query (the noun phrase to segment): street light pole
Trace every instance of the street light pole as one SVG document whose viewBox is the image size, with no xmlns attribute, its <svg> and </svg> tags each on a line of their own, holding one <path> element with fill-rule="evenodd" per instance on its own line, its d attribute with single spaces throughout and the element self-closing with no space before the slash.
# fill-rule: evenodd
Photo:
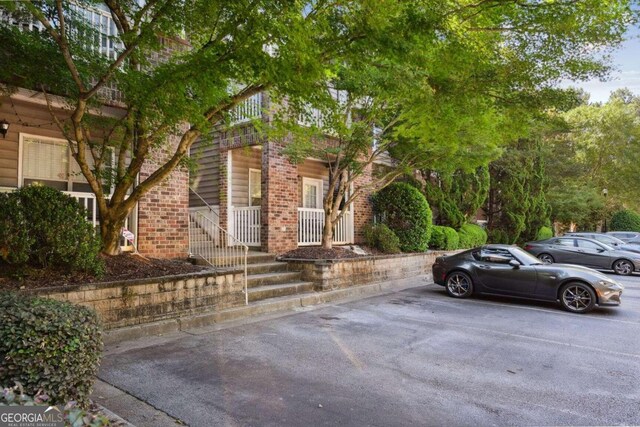
<svg viewBox="0 0 640 427">
<path fill-rule="evenodd" d="M 603 197 L 604 195 L 605 203 L 604 222 L 604 227 L 603 232 L 607 233 L 607 206 L 606 199 L 607 201 L 608 189 L 606 188 L 605 187 L 602 191 Z"/>
</svg>

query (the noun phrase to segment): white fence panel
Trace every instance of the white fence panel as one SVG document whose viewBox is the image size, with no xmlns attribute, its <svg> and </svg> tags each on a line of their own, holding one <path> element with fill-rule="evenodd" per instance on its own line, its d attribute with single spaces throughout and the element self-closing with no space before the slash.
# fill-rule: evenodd
<svg viewBox="0 0 640 427">
<path fill-rule="evenodd" d="M 260 236 L 261 224 L 261 206 L 252 206 L 250 207 L 232 207 L 233 213 L 233 231 L 232 235 L 239 241 L 248 246 L 259 246 L 261 242 Z"/>
</svg>

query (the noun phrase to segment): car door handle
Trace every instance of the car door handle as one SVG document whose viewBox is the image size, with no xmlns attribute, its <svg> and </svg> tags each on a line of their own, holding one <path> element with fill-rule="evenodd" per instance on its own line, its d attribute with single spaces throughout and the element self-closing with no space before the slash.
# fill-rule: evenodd
<svg viewBox="0 0 640 427">
<path fill-rule="evenodd" d="M 490 270 L 491 268 L 490 266 L 484 265 L 479 265 L 479 268 L 485 270 Z"/>
</svg>

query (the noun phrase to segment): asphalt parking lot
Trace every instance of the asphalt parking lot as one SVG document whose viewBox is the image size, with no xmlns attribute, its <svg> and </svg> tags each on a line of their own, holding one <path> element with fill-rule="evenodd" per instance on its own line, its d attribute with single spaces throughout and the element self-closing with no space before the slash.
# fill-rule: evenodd
<svg viewBox="0 0 640 427">
<path fill-rule="evenodd" d="M 387 295 L 214 330 L 201 329 L 159 338 L 146 339 L 107 349 L 99 377 L 191 426 L 371 425 L 376 426 L 443 425 L 640 425 L 640 276 L 619 279 L 626 286 L 621 307 L 599 308 L 585 316 L 566 313 L 553 304 L 480 297 L 460 301 L 447 297 L 443 287 L 431 284 Z"/>
</svg>

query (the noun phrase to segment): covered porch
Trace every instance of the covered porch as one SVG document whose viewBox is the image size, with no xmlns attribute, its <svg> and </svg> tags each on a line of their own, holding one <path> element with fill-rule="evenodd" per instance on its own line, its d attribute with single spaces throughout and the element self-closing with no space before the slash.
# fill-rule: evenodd
<svg viewBox="0 0 640 427">
<path fill-rule="evenodd" d="M 257 146 L 250 149 L 243 148 L 228 151 L 228 199 L 231 203 L 228 207 L 228 229 L 234 237 L 247 246 L 258 247 L 262 245 L 261 236 L 263 232 L 263 225 L 269 228 L 269 223 L 263 224 L 263 193 L 267 191 L 277 191 L 277 183 L 263 179 L 262 168 L 262 150 Z M 297 194 L 281 194 L 277 196 L 288 199 L 293 197 L 297 198 L 297 209 L 293 213 L 297 219 L 297 246 L 321 245 L 322 233 L 325 220 L 323 201 L 327 194 L 329 175 L 327 166 L 321 161 L 308 159 L 297 165 Z M 334 244 L 350 244 L 354 242 L 354 210 L 350 206 L 336 225 L 334 231 Z M 269 230 L 273 233 L 279 230 Z"/>
</svg>

